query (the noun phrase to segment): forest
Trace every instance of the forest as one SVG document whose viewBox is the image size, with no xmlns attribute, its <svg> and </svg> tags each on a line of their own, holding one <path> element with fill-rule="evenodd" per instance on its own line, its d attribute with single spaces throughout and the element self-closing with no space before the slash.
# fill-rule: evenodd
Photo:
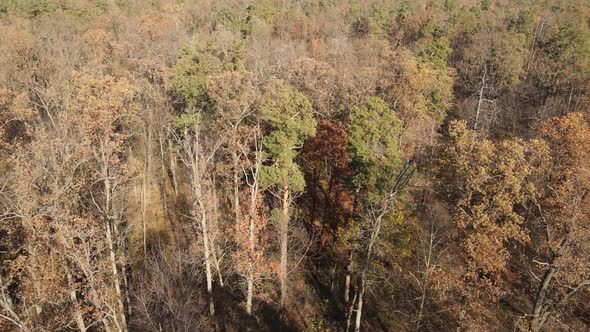
<svg viewBox="0 0 590 332">
<path fill-rule="evenodd" d="M 173 331 L 307 331 L 311 332 L 444 331 L 590 331 L 590 2 L 581 0 L 0 0 L 0 331 Z"/>
</svg>

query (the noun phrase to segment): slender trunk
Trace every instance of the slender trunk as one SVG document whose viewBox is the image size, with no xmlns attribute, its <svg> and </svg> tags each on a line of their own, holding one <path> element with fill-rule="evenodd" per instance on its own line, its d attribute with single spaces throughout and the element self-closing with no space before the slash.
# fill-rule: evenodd
<svg viewBox="0 0 590 332">
<path fill-rule="evenodd" d="M 89 287 L 88 292 L 90 296 L 86 297 L 86 300 L 90 301 L 95 308 L 99 308 L 104 303 L 102 297 L 98 293 L 95 286 L 94 281 L 93 275 L 94 271 L 88 269 L 86 264 L 80 264 L 79 260 L 76 260 L 79 268 L 80 268 L 84 276 L 88 282 Z M 106 320 L 106 315 L 102 315 L 99 319 L 103 326 L 105 332 L 110 332 L 111 328 L 107 319 Z"/>
<path fill-rule="evenodd" d="M 346 326 L 346 332 L 348 332 L 350 327 L 350 323 L 356 300 L 357 294 L 355 291 L 354 299 L 350 303 L 350 289 L 351 287 L 352 273 L 353 253 L 351 249 L 348 249 L 347 266 L 346 265 L 345 287 L 344 298 L 345 304 Z M 357 211 L 359 203 L 360 193 L 361 186 L 360 183 L 356 183 L 354 194 L 353 204 L 351 213 L 353 218 L 357 218 Z"/>
<path fill-rule="evenodd" d="M 435 242 L 435 231 L 431 228 L 429 239 L 428 248 L 428 252 L 425 258 L 425 270 L 421 284 L 421 290 L 420 303 L 417 317 L 416 322 L 416 329 L 417 331 L 421 329 L 424 312 L 424 309 L 427 296 L 427 292 L 429 285 L 431 272 L 432 260 L 432 255 L 436 245 Z"/>
<path fill-rule="evenodd" d="M 112 186 L 108 166 L 108 158 L 107 153 L 105 150 L 106 144 L 103 144 L 102 155 L 103 159 L 102 174 L 104 178 L 104 182 L 105 204 L 104 208 L 106 229 L 106 236 L 109 252 L 112 274 L 114 283 L 119 314 L 121 320 L 120 327 L 122 331 L 127 331 L 127 327 L 125 311 L 120 282 L 120 278 L 117 265 L 116 250 L 113 238 L 113 230 L 111 224 L 115 222 L 112 218 Z M 115 322 L 118 323 L 118 321 L 115 317 Z"/>
<path fill-rule="evenodd" d="M 547 291 L 558 269 L 553 265 L 556 259 L 564 253 L 568 246 L 569 242 L 569 234 L 567 234 L 562 240 L 556 252 L 554 252 L 549 270 L 547 270 L 538 291 L 532 313 L 532 317 L 530 323 L 530 330 L 534 332 L 540 331 L 547 319 L 550 313 L 545 302 Z"/>
<path fill-rule="evenodd" d="M 215 315 L 214 301 L 213 297 L 212 280 L 211 261 L 209 245 L 209 240 L 207 222 L 206 215 L 203 210 L 201 217 L 201 223 L 204 246 L 205 259 L 206 275 L 207 290 L 209 302 L 209 313 L 211 317 Z"/>
<path fill-rule="evenodd" d="M 281 296 L 280 301 L 281 307 L 285 307 L 287 295 L 287 277 L 288 269 L 287 271 L 288 263 L 288 240 L 289 218 L 289 207 L 290 193 L 289 186 L 285 185 L 283 189 L 282 206 L 282 219 L 280 225 L 280 234 L 281 256 L 280 264 L 281 286 Z"/>
<path fill-rule="evenodd" d="M 535 303 L 532 314 L 532 318 L 530 324 L 530 330 L 534 332 L 540 331 L 547 317 L 547 316 L 543 309 L 547 291 L 556 271 L 556 269 L 553 265 L 545 274 L 543 281 L 540 287 L 536 298 Z"/>
<path fill-rule="evenodd" d="M 367 253 L 364 264 L 363 270 L 361 271 L 359 291 L 358 292 L 358 300 L 356 314 L 355 328 L 355 332 L 359 332 L 360 330 L 361 321 L 363 304 L 363 300 L 365 293 L 366 289 L 367 275 L 369 271 L 372 257 L 372 253 L 374 245 L 379 235 L 382 218 L 384 213 L 381 213 L 376 219 L 372 230 L 368 246 Z"/>
<path fill-rule="evenodd" d="M 537 41 L 537 37 L 540 29 L 541 23 L 543 19 L 539 17 L 539 21 L 535 26 L 535 28 L 531 45 L 527 62 L 527 67 L 525 73 L 525 79 L 527 75 L 528 76 L 534 56 L 535 46 Z"/>
<path fill-rule="evenodd" d="M 127 331 L 126 317 L 125 312 L 125 307 L 123 301 L 123 297 L 120 282 L 120 278 L 118 270 L 114 244 L 112 233 L 111 221 L 107 219 L 106 234 L 110 257 L 111 267 L 114 283 L 119 314 L 121 320 L 120 327 L 122 331 Z"/>
<path fill-rule="evenodd" d="M 352 250 L 348 250 L 347 259 L 346 272 L 345 283 L 344 298 L 345 308 L 345 312 L 348 312 L 348 310 L 351 304 L 350 303 L 350 290 L 352 275 L 352 258 L 353 258 L 352 254 Z"/>
<path fill-rule="evenodd" d="M 213 238 L 210 242 L 212 243 L 211 253 L 213 263 L 214 263 L 217 274 L 217 276 L 219 280 L 219 284 L 222 289 L 224 286 L 224 281 L 223 276 L 220 265 L 220 261 L 218 259 L 215 248 L 213 245 L 214 241 Z"/>
<path fill-rule="evenodd" d="M 200 214 L 201 231 L 203 239 L 204 255 L 206 274 L 206 280 L 209 303 L 209 313 L 212 318 L 215 314 L 213 291 L 212 287 L 213 283 L 212 278 L 210 245 L 209 236 L 209 229 L 207 219 L 207 211 L 203 199 L 203 191 L 201 186 L 203 179 L 201 172 L 201 161 L 200 130 L 196 122 L 194 126 L 195 138 L 191 156 L 192 180 L 192 189 L 196 203 L 198 207 Z"/>
<path fill-rule="evenodd" d="M 249 223 L 248 228 L 248 234 L 249 266 L 247 276 L 246 312 L 250 317 L 252 314 L 252 307 L 254 287 L 254 281 L 256 265 L 255 255 L 254 254 L 256 249 L 255 220 L 257 212 L 257 208 L 259 188 L 259 173 L 261 162 L 261 160 L 258 148 L 258 142 L 256 142 L 256 158 L 252 172 L 252 183 L 246 181 L 250 189 L 250 202 L 248 219 Z"/>
<path fill-rule="evenodd" d="M 570 89 L 570 92 L 566 109 L 564 115 L 567 115 L 569 112 L 570 106 L 572 101 L 573 93 L 573 84 Z"/>
<path fill-rule="evenodd" d="M 0 298 L 0 308 L 4 310 L 10 317 L 5 318 L 12 323 L 19 327 L 19 329 L 24 329 L 25 325 L 20 317 L 14 310 L 14 305 L 12 300 L 9 295 L 5 293 L 5 289 L 2 280 L 2 276 L 0 273 L 0 291 L 2 298 Z"/>
<path fill-rule="evenodd" d="M 462 295 L 461 303 L 460 305 L 460 309 L 457 321 L 457 327 L 455 331 L 459 332 L 463 331 L 463 323 L 467 314 L 467 297 L 464 295 Z"/>
<path fill-rule="evenodd" d="M 213 172 L 212 181 L 212 194 L 214 215 L 210 219 L 215 224 L 210 225 L 210 229 L 217 230 L 219 226 L 219 221 L 218 202 L 216 185 L 216 178 Z M 219 281 L 220 286 L 223 288 L 224 286 L 224 281 L 220 265 L 220 260 L 217 255 L 216 244 L 217 243 L 216 238 L 212 236 L 211 239 L 211 249 L 212 259 L 215 266 Z"/>
<path fill-rule="evenodd" d="M 355 328 L 355 332 L 359 332 L 360 331 L 363 302 L 363 298 L 365 290 L 366 281 L 366 277 L 365 273 L 361 273 L 361 278 L 359 290 L 357 307 L 356 311 Z"/>
<path fill-rule="evenodd" d="M 485 83 L 487 71 L 487 67 L 484 63 L 484 71 L 482 77 L 481 83 L 481 87 L 479 93 L 478 105 L 477 107 L 475 120 L 474 125 L 474 130 L 477 130 L 479 117 L 480 117 L 480 113 L 482 105 L 483 99 L 483 95 L 485 87 Z"/>
<path fill-rule="evenodd" d="M 141 203 L 140 205 L 141 209 L 142 241 L 144 258 L 146 256 L 147 252 L 147 246 L 146 223 L 146 212 L 147 208 L 146 203 L 147 185 L 146 176 L 144 175 L 142 180 L 141 193 L 140 197 Z"/>
<path fill-rule="evenodd" d="M 248 243 L 249 241 L 250 265 L 248 270 L 247 279 L 247 286 L 246 307 L 246 311 L 248 315 L 252 315 L 252 300 L 253 296 L 254 276 L 254 263 L 253 258 L 255 247 L 254 224 L 254 219 L 256 199 L 256 194 L 253 194 L 250 211 L 249 222 L 249 236 Z"/>
<path fill-rule="evenodd" d="M 152 135 L 152 131 L 148 123 L 147 128 L 144 127 L 145 146 L 144 155 L 144 169 L 142 178 L 141 197 L 141 204 L 142 232 L 142 236 L 144 256 L 147 254 L 147 224 L 146 226 L 147 218 L 147 200 L 149 196 L 149 174 L 151 166 Z"/>
<path fill-rule="evenodd" d="M 86 327 L 80 307 L 78 301 L 77 293 L 73 285 L 73 279 L 68 267 L 64 261 L 64 265 L 66 270 L 66 274 L 68 286 L 71 289 L 69 297 L 75 308 L 73 313 L 75 322 L 80 332 L 86 332 Z"/>
<path fill-rule="evenodd" d="M 170 170 L 174 192 L 174 193 L 177 197 L 178 193 L 178 186 L 176 174 L 176 162 L 177 160 L 175 155 L 173 151 L 172 143 L 169 139 L 168 141 L 168 147 L 170 163 Z"/>
<path fill-rule="evenodd" d="M 239 158 L 237 152 L 234 147 L 232 151 L 233 171 L 233 204 L 234 209 L 235 223 L 238 224 L 240 220 L 240 211 L 239 188 L 239 181 L 240 173 L 239 162 Z M 234 138 L 234 142 L 237 146 L 237 144 Z"/>
<path fill-rule="evenodd" d="M 132 315 L 132 311 L 130 293 L 129 288 L 130 290 L 130 282 L 131 276 L 130 269 L 128 265 L 128 261 L 125 257 L 124 260 L 125 264 L 122 264 L 122 273 L 124 284 L 124 289 L 125 297 L 127 305 L 127 315 L 130 316 Z"/>
<path fill-rule="evenodd" d="M 124 297 L 126 301 L 127 305 L 127 309 L 126 313 L 128 317 L 132 314 L 131 309 L 132 311 L 130 304 L 131 302 L 129 288 L 130 290 L 130 284 L 129 280 L 131 275 L 129 267 L 129 261 L 126 254 L 127 252 L 127 248 L 124 248 L 124 250 L 119 250 L 123 263 L 121 266 L 121 273 L 123 280 L 123 287 Z M 113 226 L 114 234 L 120 234 L 119 230 L 116 223 Z"/>
<path fill-rule="evenodd" d="M 159 139 L 160 154 L 161 166 L 161 193 L 163 208 L 163 214 L 165 219 L 168 219 L 167 198 L 166 187 L 166 177 L 165 156 L 163 142 L 164 138 L 163 138 L 161 133 L 160 132 Z"/>
<path fill-rule="evenodd" d="M 426 292 L 427 291 L 423 290 L 420 298 L 420 302 L 419 311 L 417 316 L 416 327 L 416 331 L 419 331 L 422 325 L 423 315 L 424 308 L 426 296 Z"/>
<path fill-rule="evenodd" d="M 354 309 L 354 306 L 356 302 L 358 294 L 358 292 L 355 292 L 352 300 L 348 309 L 348 311 L 346 314 L 346 323 L 345 332 L 346 332 L 350 331 L 350 327 Z"/>
</svg>

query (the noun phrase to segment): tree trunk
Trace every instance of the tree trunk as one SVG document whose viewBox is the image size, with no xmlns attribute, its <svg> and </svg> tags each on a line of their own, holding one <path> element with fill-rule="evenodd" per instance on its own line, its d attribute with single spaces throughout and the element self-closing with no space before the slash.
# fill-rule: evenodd
<svg viewBox="0 0 590 332">
<path fill-rule="evenodd" d="M 237 142 L 236 134 L 235 129 L 233 134 L 234 138 L 232 139 L 234 146 L 232 150 L 233 174 L 233 203 L 234 207 L 235 223 L 238 224 L 240 220 L 240 211 L 239 188 L 239 179 L 240 175 L 239 160 L 238 154 L 236 150 Z"/>
<path fill-rule="evenodd" d="M 288 185 L 285 185 L 283 189 L 282 206 L 282 219 L 280 225 L 280 235 L 281 257 L 280 262 L 281 288 L 281 294 L 280 301 L 281 307 L 285 307 L 287 295 L 287 277 L 288 269 L 287 271 L 288 263 L 288 240 L 289 218 L 290 191 Z"/>
<path fill-rule="evenodd" d="M 14 310 L 14 306 L 13 301 L 8 294 L 5 293 L 5 288 L 2 281 L 2 276 L 0 273 L 0 296 L 1 294 L 0 303 L 0 308 L 11 316 L 5 318 L 20 328 L 21 330 L 25 328 L 25 324 L 20 317 Z"/>
<path fill-rule="evenodd" d="M 112 214 L 113 214 L 112 204 L 113 196 L 113 187 L 111 181 L 111 175 L 109 171 L 109 152 L 106 147 L 108 146 L 106 142 L 101 143 L 102 170 L 101 168 L 104 185 L 104 192 L 105 198 L 103 210 L 105 218 L 107 243 L 109 247 L 109 256 L 111 264 L 111 271 L 113 275 L 113 279 L 119 312 L 118 314 L 121 319 L 121 323 L 119 324 L 115 314 L 115 323 L 117 323 L 122 331 L 127 331 L 127 319 L 125 315 L 125 305 L 123 301 L 123 294 L 121 290 L 121 282 L 117 265 L 117 261 L 115 243 L 114 241 L 116 234 L 114 234 L 113 226 L 114 222 Z"/>
<path fill-rule="evenodd" d="M 127 304 L 127 309 L 126 313 L 128 318 L 132 314 L 130 294 L 130 288 L 131 270 L 129 266 L 129 261 L 127 255 L 127 247 L 123 250 L 118 250 L 120 251 L 123 264 L 121 264 L 121 273 L 123 280 L 124 285 L 123 291 L 125 300 Z M 117 224 L 113 225 L 114 234 L 120 234 Z"/>
<path fill-rule="evenodd" d="M 160 154 L 161 168 L 161 196 L 163 207 L 163 214 L 165 219 L 168 219 L 167 198 L 166 187 L 166 177 L 165 156 L 163 142 L 164 138 L 163 138 L 161 133 L 160 132 L 159 139 Z"/>
<path fill-rule="evenodd" d="M 254 219 L 256 199 L 256 194 L 254 194 L 253 198 L 251 203 L 252 205 L 250 209 L 251 210 L 249 218 L 249 239 L 250 265 L 248 270 L 247 281 L 246 310 L 247 314 L 251 316 L 252 312 L 252 300 L 253 296 L 254 276 L 254 265 L 253 256 L 255 248 L 254 223 Z"/>
<path fill-rule="evenodd" d="M 253 271 L 252 267 L 248 272 L 247 281 L 247 289 L 246 308 L 246 312 L 250 317 L 252 314 L 252 308 L 253 292 L 254 278 Z"/>
<path fill-rule="evenodd" d="M 350 329 L 350 324 L 352 319 L 354 308 L 358 294 L 356 291 L 355 293 L 348 309 L 348 311 L 346 314 L 346 323 L 345 332 L 348 332 Z"/>
<path fill-rule="evenodd" d="M 535 303 L 532 314 L 532 318 L 530 322 L 530 330 L 534 332 L 540 331 L 546 320 L 548 315 L 544 310 L 544 304 L 546 296 L 547 291 L 556 271 L 556 269 L 553 265 L 545 274 L 543 281 L 540 287 L 536 298 Z"/>
<path fill-rule="evenodd" d="M 361 278 L 359 290 L 357 307 L 356 311 L 355 328 L 355 332 L 359 332 L 360 331 L 363 302 L 363 298 L 365 290 L 366 281 L 366 277 L 365 273 L 361 273 Z"/>
<path fill-rule="evenodd" d="M 116 238 L 116 233 L 114 237 L 112 224 L 114 221 L 112 218 L 112 186 L 110 178 L 109 169 L 108 153 L 106 150 L 106 143 L 103 143 L 102 150 L 102 173 L 104 184 L 105 204 L 103 208 L 104 209 L 106 229 L 106 238 L 109 249 L 109 253 L 112 273 L 114 283 L 119 314 L 121 321 L 119 326 L 122 331 L 127 331 L 127 325 L 124 305 L 120 282 L 120 278 L 117 265 L 116 250 L 113 238 Z M 115 322 L 118 322 L 115 316 Z"/>
<path fill-rule="evenodd" d="M 122 331 L 127 331 L 127 327 L 125 311 L 125 307 L 123 301 L 123 297 L 120 282 L 120 277 L 118 271 L 115 250 L 113 238 L 112 233 L 111 221 L 107 219 L 106 233 L 107 241 L 109 248 L 110 259 L 111 265 L 112 274 L 113 276 L 119 314 L 121 321 L 119 325 Z"/>
<path fill-rule="evenodd" d="M 66 270 L 66 274 L 68 286 L 71 289 L 70 294 L 70 300 L 74 305 L 74 309 L 73 316 L 79 331 L 84 332 L 86 331 L 86 327 L 81 310 L 80 309 L 77 296 L 77 293 L 73 286 L 73 280 L 70 272 L 65 262 L 64 261 L 64 265 Z"/>
<path fill-rule="evenodd" d="M 358 295 L 358 300 L 356 316 L 355 327 L 355 332 L 359 332 L 361 323 L 363 300 L 366 289 L 366 285 L 367 275 L 369 271 L 372 255 L 373 248 L 376 241 L 378 237 L 380 230 L 381 223 L 384 213 L 383 211 L 376 219 L 374 223 L 369 242 L 367 252 L 363 269 L 361 273 L 360 279 L 360 283 Z"/>
<path fill-rule="evenodd" d="M 474 124 L 474 130 L 477 130 L 479 117 L 480 117 L 480 113 L 482 105 L 483 99 L 483 95 L 485 87 L 485 83 L 487 71 L 487 68 L 484 62 L 484 74 L 483 72 L 481 83 L 481 87 L 479 93 L 478 103 Z"/>
<path fill-rule="evenodd" d="M 140 206 L 141 208 L 142 230 L 142 236 L 144 256 L 147 254 L 147 226 L 146 224 L 147 220 L 146 216 L 147 212 L 147 200 L 149 196 L 149 174 L 151 166 L 152 135 L 152 131 L 149 124 L 144 129 L 145 146 L 144 153 L 144 169 L 142 178 L 141 197 L 141 202 Z"/>
<path fill-rule="evenodd" d="M 352 250 L 348 250 L 347 259 L 346 273 L 345 282 L 344 298 L 345 310 L 345 314 L 347 313 L 351 304 L 350 303 L 350 290 L 352 275 Z"/>
<path fill-rule="evenodd" d="M 216 180 L 214 173 L 213 172 L 212 181 L 212 194 L 214 214 L 210 219 L 215 225 L 210 225 L 210 229 L 218 230 L 219 224 L 218 200 L 217 195 L 217 190 L 215 186 Z M 224 281 L 221 269 L 220 262 L 218 258 L 217 252 L 215 244 L 217 242 L 215 237 L 212 237 L 210 243 L 211 241 L 211 252 L 212 260 L 215 266 L 216 271 L 218 276 L 220 286 L 223 288 L 224 286 Z"/>
<path fill-rule="evenodd" d="M 256 219 L 259 188 L 259 172 L 262 161 L 261 160 L 257 141 L 256 143 L 256 158 L 252 172 L 252 183 L 246 181 L 250 189 L 250 202 L 248 220 L 249 220 L 248 231 L 249 268 L 247 274 L 246 312 L 250 316 L 252 316 L 252 307 L 254 287 L 254 281 L 256 266 L 255 254 L 256 246 L 255 248 L 256 243 L 255 226 Z"/>
<path fill-rule="evenodd" d="M 176 155 L 175 157 L 173 150 L 172 143 L 169 139 L 168 142 L 168 147 L 170 163 L 170 174 L 172 179 L 172 183 L 174 191 L 174 193 L 177 197 L 178 193 L 178 186 L 176 174 L 176 160 L 177 162 Z"/>
<path fill-rule="evenodd" d="M 420 303 L 418 312 L 416 320 L 416 331 L 420 330 L 422 326 L 422 322 L 424 314 L 424 308 L 425 306 L 432 268 L 433 252 L 437 244 L 435 242 L 435 229 L 431 228 L 428 245 L 428 252 L 425 258 L 425 272 L 424 272 L 421 284 L 421 290 Z"/>
<path fill-rule="evenodd" d="M 207 290 L 209 302 L 209 313 L 212 318 L 215 314 L 214 301 L 212 285 L 211 255 L 210 251 L 211 247 L 209 239 L 209 229 L 207 219 L 207 211 L 204 200 L 202 186 L 202 182 L 204 179 L 201 172 L 201 159 L 200 130 L 196 122 L 194 126 L 195 139 L 191 154 L 192 182 L 191 184 L 195 202 L 199 210 L 200 221 L 201 225 L 201 230 L 203 241 Z"/>
<path fill-rule="evenodd" d="M 208 229 L 205 211 L 202 211 L 201 221 L 202 233 L 204 245 L 206 276 L 207 290 L 209 302 L 209 313 L 211 317 L 215 315 L 214 301 L 213 297 L 212 280 L 211 262 L 209 242 Z"/>
</svg>

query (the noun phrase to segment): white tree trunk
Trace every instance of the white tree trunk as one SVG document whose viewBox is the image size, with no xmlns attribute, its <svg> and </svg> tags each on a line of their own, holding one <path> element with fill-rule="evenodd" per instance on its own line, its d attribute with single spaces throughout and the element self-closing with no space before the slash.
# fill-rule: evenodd
<svg viewBox="0 0 590 332">
<path fill-rule="evenodd" d="M 212 282 L 212 276 L 211 265 L 210 248 L 206 215 L 203 211 L 201 221 L 202 232 L 205 258 L 206 276 L 207 291 L 209 300 L 209 312 L 210 316 L 214 316 L 215 312 L 213 295 Z"/>
<path fill-rule="evenodd" d="M 360 280 L 360 284 L 358 294 L 358 300 L 356 312 L 355 328 L 355 332 L 359 332 L 360 330 L 361 321 L 363 305 L 363 300 L 365 293 L 366 289 L 367 275 L 369 271 L 372 257 L 373 248 L 376 242 L 379 235 L 381 224 L 382 218 L 388 208 L 384 207 L 382 213 L 376 217 L 371 233 L 368 245 L 367 254 L 365 260 L 363 269 L 361 273 Z"/>
<path fill-rule="evenodd" d="M 283 188 L 282 207 L 282 219 L 280 223 L 280 239 L 281 255 L 280 264 L 281 288 L 280 286 L 281 294 L 280 301 L 281 307 L 285 307 L 287 295 L 287 285 L 288 263 L 288 240 L 289 218 L 290 191 L 288 184 Z"/>
<path fill-rule="evenodd" d="M 112 223 L 116 222 L 112 219 L 112 194 L 113 192 L 109 169 L 109 153 L 106 149 L 107 143 L 102 143 L 102 173 L 104 184 L 105 203 L 103 209 L 104 209 L 106 229 L 106 238 L 109 249 L 109 255 L 118 308 L 118 315 L 121 321 L 120 324 L 115 316 L 115 321 L 119 326 L 122 331 L 127 332 L 127 326 L 125 309 L 119 274 L 117 264 L 116 251 L 113 238 L 116 238 L 116 234 L 113 234 L 113 230 Z"/>
<path fill-rule="evenodd" d="M 84 332 L 86 331 L 86 327 L 81 310 L 80 309 L 78 301 L 77 293 L 73 285 L 73 279 L 66 262 L 64 262 L 64 266 L 66 270 L 66 275 L 68 286 L 71 289 L 69 297 L 75 308 L 73 313 L 74 319 L 79 330 L 79 331 Z"/>
</svg>

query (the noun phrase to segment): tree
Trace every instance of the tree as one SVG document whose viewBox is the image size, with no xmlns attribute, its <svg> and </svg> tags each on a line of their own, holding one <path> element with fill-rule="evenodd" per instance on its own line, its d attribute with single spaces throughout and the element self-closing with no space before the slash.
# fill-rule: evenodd
<svg viewBox="0 0 590 332">
<path fill-rule="evenodd" d="M 240 163 L 240 159 L 243 153 L 240 141 L 244 131 L 247 135 L 249 128 L 242 128 L 245 121 L 254 113 L 254 104 L 258 96 L 252 82 L 252 75 L 249 73 L 243 73 L 235 71 L 229 71 L 216 76 L 208 77 L 207 91 L 213 104 L 214 114 L 218 123 L 219 129 L 223 134 L 227 133 L 229 137 L 227 141 L 224 145 L 231 156 L 231 161 L 232 175 L 234 219 L 236 224 L 240 222 L 240 190 L 242 170 Z"/>
<path fill-rule="evenodd" d="M 193 109 L 189 109 L 188 113 L 183 114 L 178 121 L 177 125 L 180 133 L 175 135 L 177 143 L 180 147 L 179 153 L 179 157 L 187 171 L 189 195 L 191 202 L 191 208 L 190 212 L 191 218 L 195 223 L 195 228 L 199 229 L 203 245 L 203 250 L 206 278 L 206 283 L 209 305 L 209 315 L 214 317 L 215 313 L 213 290 L 213 285 L 212 262 L 211 251 L 214 247 L 210 242 L 210 231 L 211 219 L 210 215 L 213 209 L 212 195 L 210 195 L 213 185 L 208 174 L 212 172 L 212 160 L 221 142 L 213 140 L 213 142 L 207 140 L 202 135 L 204 124 L 203 119 L 203 114 Z"/>
<path fill-rule="evenodd" d="M 385 66 L 385 76 L 381 79 L 382 91 L 382 97 L 396 113 L 399 119 L 399 126 L 398 143 L 404 152 L 408 153 L 424 145 L 430 145 L 434 144 L 435 129 L 445 117 L 453 98 L 452 91 L 454 70 L 443 65 L 435 65 L 427 56 L 417 57 L 409 51 L 402 49 L 390 55 L 389 61 Z"/>
<path fill-rule="evenodd" d="M 234 253 L 234 260 L 237 270 L 246 279 L 246 313 L 252 317 L 253 301 L 255 294 L 255 288 L 259 285 L 261 277 L 270 272 L 270 268 L 265 255 L 265 250 L 268 246 L 268 234 L 266 230 L 268 222 L 268 210 L 263 201 L 264 195 L 260 187 L 260 178 L 263 159 L 260 127 L 258 125 L 253 132 L 249 143 L 253 146 L 252 151 L 243 150 L 247 162 L 241 166 L 248 189 L 244 194 L 245 198 L 241 207 L 244 211 L 237 225 L 235 237 L 240 248 Z"/>
<path fill-rule="evenodd" d="M 579 113 L 573 113 L 565 117 L 548 119 L 539 128 L 550 149 L 550 158 L 545 163 L 546 169 L 539 184 L 539 196 L 534 201 L 536 221 L 530 225 L 533 247 L 537 257 L 533 261 L 536 266 L 535 271 L 540 271 L 542 276 L 538 280 L 537 292 L 533 296 L 533 308 L 530 314 L 530 330 L 536 332 L 542 330 L 548 321 L 571 302 L 572 298 L 585 289 L 590 288 L 590 263 L 588 259 L 590 252 L 590 205 L 589 201 L 590 193 L 590 148 L 587 143 L 590 139 L 590 125 L 586 117 Z"/>
<path fill-rule="evenodd" d="M 315 135 L 316 123 L 313 118 L 311 105 L 307 98 L 281 81 L 276 80 L 271 82 L 265 93 L 260 105 L 260 116 L 267 128 L 267 133 L 263 139 L 265 151 L 268 161 L 261 169 L 260 180 L 261 188 L 269 191 L 279 202 L 280 208 L 273 210 L 273 217 L 279 229 L 280 237 L 280 254 L 281 306 L 285 307 L 287 298 L 288 250 L 289 220 L 291 213 L 291 205 L 295 195 L 303 191 L 305 185 L 304 178 L 299 166 L 295 161 L 299 149 L 303 147 L 304 140 Z"/>
<path fill-rule="evenodd" d="M 206 108 L 211 106 L 207 91 L 207 85 L 208 77 L 220 74 L 225 71 L 237 71 L 242 69 L 242 63 L 244 56 L 244 50 L 242 46 L 241 40 L 237 38 L 228 31 L 220 31 L 210 38 L 203 41 L 195 41 L 184 46 L 180 51 L 178 57 L 178 61 L 174 67 L 175 76 L 173 84 L 173 89 L 176 94 L 181 97 L 187 105 L 199 108 Z"/>
<path fill-rule="evenodd" d="M 391 213 L 398 196 L 406 186 L 412 174 L 409 163 L 403 161 L 397 140 L 400 129 L 400 121 L 395 112 L 388 107 L 381 98 L 371 97 L 364 103 L 351 109 L 349 129 L 349 164 L 353 173 L 351 181 L 358 195 L 357 199 L 362 209 L 356 217 L 360 219 L 362 230 L 370 234 L 363 238 L 363 247 L 365 247 L 363 268 L 360 274 L 357 298 L 355 332 L 360 330 L 364 296 L 367 288 L 367 277 L 371 264 L 374 248 L 379 236 L 383 219 L 387 214 Z"/>
<path fill-rule="evenodd" d="M 127 275 L 125 271 L 127 262 L 127 240 L 123 228 L 125 224 L 125 200 L 121 197 L 125 192 L 125 186 L 129 181 L 131 171 L 126 163 L 125 153 L 125 144 L 129 137 L 122 129 L 133 125 L 134 120 L 139 109 L 137 105 L 131 101 L 134 93 L 134 87 L 124 78 L 117 79 L 113 77 L 98 75 L 91 73 L 82 73 L 74 77 L 73 85 L 75 91 L 68 105 L 81 114 L 73 120 L 81 132 L 81 136 L 85 142 L 89 146 L 90 160 L 93 164 L 94 182 L 89 189 L 95 189 L 96 193 L 91 191 L 89 199 L 94 207 L 97 217 L 102 218 L 104 223 L 116 300 L 118 309 L 114 319 L 117 328 L 124 331 L 128 329 L 126 302 L 128 298 Z"/>
<path fill-rule="evenodd" d="M 338 121 L 323 120 L 318 123 L 316 136 L 306 141 L 302 155 L 302 167 L 305 174 L 307 189 L 305 208 L 313 227 L 317 227 L 322 246 L 328 247 L 328 239 L 332 240 L 332 246 L 337 240 L 337 233 L 346 227 L 346 222 L 349 218 L 352 207 L 352 195 L 342 180 L 350 175 L 350 170 L 348 166 L 348 135 L 346 123 Z"/>
<path fill-rule="evenodd" d="M 543 143 L 538 141 L 525 142 L 517 139 L 497 142 L 483 139 L 474 131 L 467 129 L 465 121 L 455 122 L 449 124 L 448 140 L 440 147 L 440 158 L 437 164 L 438 175 L 442 191 L 446 200 L 451 204 L 453 212 L 453 223 L 457 230 L 456 241 L 459 245 L 455 254 L 461 260 L 465 270 L 457 275 L 460 280 L 455 280 L 451 274 L 447 275 L 450 283 L 455 283 L 459 294 L 458 304 L 459 326 L 463 328 L 487 326 L 490 322 L 492 314 L 484 311 L 486 301 L 499 301 L 507 286 L 508 265 L 515 242 L 523 245 L 529 243 L 530 239 L 526 229 L 524 216 L 517 211 L 535 196 L 535 187 L 529 180 L 537 171 L 535 162 L 544 158 L 546 149 Z"/>
<path fill-rule="evenodd" d="M 212 231 L 217 200 L 214 179 L 214 169 L 215 155 L 225 139 L 220 131 L 216 133 L 213 120 L 215 116 L 219 116 L 224 126 L 229 125 L 232 131 L 231 137 L 237 139 L 238 127 L 249 111 L 250 94 L 248 89 L 242 96 L 247 96 L 242 100 L 233 100 L 233 84 L 248 84 L 247 76 L 243 76 L 246 82 L 242 82 L 242 76 L 235 72 L 241 68 L 242 55 L 241 41 L 225 30 L 216 34 L 217 38 L 188 44 L 181 50 L 178 61 L 174 68 L 173 92 L 180 98 L 185 110 L 177 120 L 176 142 L 180 147 L 179 156 L 188 171 L 189 186 L 192 203 L 191 216 L 199 224 L 203 244 L 207 289 L 209 300 L 209 312 L 211 316 L 215 314 L 213 292 L 212 261 L 218 262 L 216 255 L 216 246 L 212 237 Z M 232 144 L 233 151 L 237 154 L 233 159 L 234 189 L 238 187 L 237 152 Z M 232 78 L 227 82 L 223 79 L 214 77 L 226 71 L 231 71 L 226 78 Z M 234 208 L 237 217 L 239 213 L 239 205 Z M 240 204 L 236 195 L 234 204 Z M 223 284 L 221 277 L 219 282 Z"/>
<path fill-rule="evenodd" d="M 118 330 L 127 330 L 126 294 L 124 266 L 126 260 L 127 240 L 124 229 L 126 223 L 124 209 L 127 203 L 121 196 L 130 176 L 123 148 L 129 137 L 123 133 L 131 124 L 138 107 L 131 100 L 134 93 L 132 85 L 125 78 L 116 78 L 93 72 L 77 72 L 59 87 L 71 93 L 64 96 L 68 101 L 55 110 L 51 119 L 36 116 L 25 104 L 23 109 L 14 108 L 28 132 L 35 133 L 33 140 L 15 140 L 11 153 L 13 162 L 11 192 L 5 201 L 9 219 L 16 223 L 25 236 L 23 245 L 26 250 L 15 259 L 9 285 L 19 288 L 18 297 L 26 302 L 31 301 L 34 314 L 19 319 L 22 327 L 40 325 L 60 329 L 62 324 L 70 324 L 64 313 L 70 313 L 78 329 L 83 330 L 99 321 L 107 331 L 114 325 Z M 17 277 L 24 281 L 15 282 Z"/>
</svg>

